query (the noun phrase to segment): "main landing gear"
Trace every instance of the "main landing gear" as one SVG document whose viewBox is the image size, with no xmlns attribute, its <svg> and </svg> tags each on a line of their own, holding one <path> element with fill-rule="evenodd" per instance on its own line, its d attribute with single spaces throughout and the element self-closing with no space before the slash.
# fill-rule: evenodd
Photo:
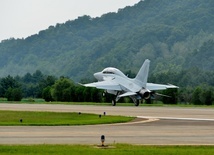
<svg viewBox="0 0 214 155">
<path fill-rule="evenodd" d="M 112 99 L 112 106 L 116 106 L 116 102 L 121 98 L 117 96 L 121 93 L 119 92 L 117 92 L 116 97 L 116 99 Z"/>
<path fill-rule="evenodd" d="M 138 100 L 137 99 L 135 103 L 134 101 L 135 106 L 139 106 L 140 101 Z"/>
<path fill-rule="evenodd" d="M 140 102 L 141 101 L 137 99 L 133 99 L 134 103 L 135 106 L 139 106 Z M 114 98 L 112 101 L 112 106 L 116 106 L 116 100 Z"/>
<path fill-rule="evenodd" d="M 140 100 L 137 99 L 133 97 L 130 98 L 133 100 L 135 106 L 139 106 Z"/>
<path fill-rule="evenodd" d="M 114 98 L 112 101 L 112 106 L 116 106 L 116 100 Z"/>
<path fill-rule="evenodd" d="M 112 99 L 112 106 L 116 106 L 116 104 L 120 98 L 120 96 L 119 98 L 120 92 L 119 91 L 115 93 L 116 97 L 115 99 Z M 130 96 L 130 97 L 133 101 L 135 106 L 139 106 L 140 102 L 140 98 L 136 98 L 136 96 Z M 104 94 L 105 94 L 105 93 L 104 92 Z"/>
</svg>

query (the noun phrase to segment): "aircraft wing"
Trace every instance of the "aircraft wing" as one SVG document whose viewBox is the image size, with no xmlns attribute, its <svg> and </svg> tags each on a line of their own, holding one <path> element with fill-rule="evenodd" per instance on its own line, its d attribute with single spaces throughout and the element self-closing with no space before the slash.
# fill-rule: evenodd
<svg viewBox="0 0 214 155">
<path fill-rule="evenodd" d="M 106 80 L 108 81 L 103 81 L 86 84 L 83 84 L 83 86 L 90 87 L 95 87 L 99 89 L 112 90 L 121 91 L 122 90 L 120 86 L 120 85 L 115 82 L 113 81 L 115 80 Z"/>
<path fill-rule="evenodd" d="M 167 85 L 159 84 L 151 83 L 147 83 L 146 86 L 147 89 L 150 90 L 162 90 L 170 88 L 180 88 L 174 85 L 169 84 Z"/>
</svg>

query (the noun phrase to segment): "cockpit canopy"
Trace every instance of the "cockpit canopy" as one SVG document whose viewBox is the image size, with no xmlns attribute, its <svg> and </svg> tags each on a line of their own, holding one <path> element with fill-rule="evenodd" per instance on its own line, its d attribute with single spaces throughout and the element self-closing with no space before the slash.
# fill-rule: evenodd
<svg viewBox="0 0 214 155">
<path fill-rule="evenodd" d="M 104 74 L 115 74 L 121 76 L 125 76 L 121 71 L 116 68 L 110 67 L 106 68 L 101 72 Z"/>
</svg>

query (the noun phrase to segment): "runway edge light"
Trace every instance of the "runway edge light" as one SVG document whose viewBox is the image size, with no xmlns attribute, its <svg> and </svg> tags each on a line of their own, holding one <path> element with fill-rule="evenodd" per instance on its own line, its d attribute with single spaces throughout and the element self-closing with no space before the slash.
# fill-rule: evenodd
<svg viewBox="0 0 214 155">
<path fill-rule="evenodd" d="M 104 146 L 105 138 L 105 136 L 103 135 L 101 135 L 101 140 L 102 146 Z"/>
</svg>

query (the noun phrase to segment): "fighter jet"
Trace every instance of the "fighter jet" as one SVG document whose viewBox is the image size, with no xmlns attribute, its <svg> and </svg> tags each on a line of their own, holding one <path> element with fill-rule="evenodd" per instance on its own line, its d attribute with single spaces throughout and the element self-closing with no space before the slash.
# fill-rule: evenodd
<svg viewBox="0 0 214 155">
<path fill-rule="evenodd" d="M 109 67 L 104 69 L 103 71 L 95 73 L 94 76 L 98 81 L 93 83 L 83 84 L 83 86 L 88 87 L 95 87 L 99 89 L 103 89 L 107 91 L 106 92 L 111 94 L 116 95 L 116 98 L 112 100 L 112 105 L 115 106 L 117 101 L 122 97 L 126 97 L 129 96 L 133 101 L 136 107 L 137 106 L 138 106 L 141 100 L 145 99 L 146 100 L 150 98 L 154 93 L 154 91 L 159 90 L 163 90 L 169 88 L 178 88 L 177 86 L 169 84 L 165 85 L 163 84 L 147 83 L 147 81 L 149 70 L 150 60 L 146 59 L 143 64 L 135 78 L 130 78 L 128 77 L 118 69 L 117 68 Z"/>
</svg>

